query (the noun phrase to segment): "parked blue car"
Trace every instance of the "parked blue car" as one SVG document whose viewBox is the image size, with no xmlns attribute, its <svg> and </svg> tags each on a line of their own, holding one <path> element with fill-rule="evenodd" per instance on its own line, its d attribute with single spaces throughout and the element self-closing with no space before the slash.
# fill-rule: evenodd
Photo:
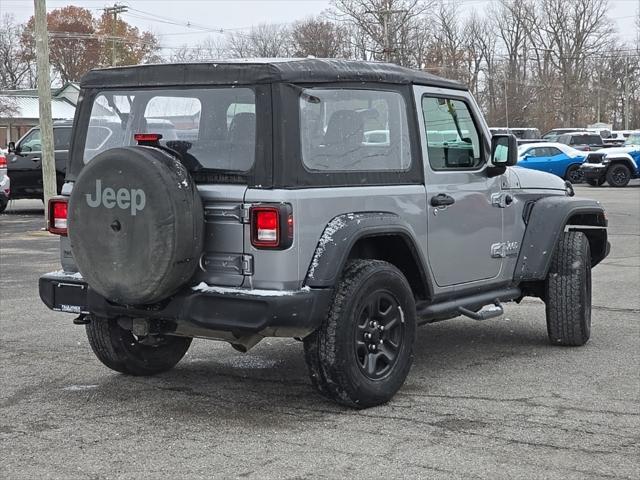
<svg viewBox="0 0 640 480">
<path fill-rule="evenodd" d="M 518 150 L 519 156 L 517 166 L 546 172 L 554 174 L 573 183 L 579 183 L 583 181 L 583 173 L 580 169 L 581 164 L 585 161 L 587 152 L 583 152 L 561 143 L 543 142 L 521 145 Z"/>
</svg>

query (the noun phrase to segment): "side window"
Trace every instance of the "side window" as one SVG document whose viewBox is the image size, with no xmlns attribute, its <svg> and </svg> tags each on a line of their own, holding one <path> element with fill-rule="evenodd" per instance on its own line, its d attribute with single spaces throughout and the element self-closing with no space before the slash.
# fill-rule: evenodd
<svg viewBox="0 0 640 480">
<path fill-rule="evenodd" d="M 547 152 L 547 156 L 551 156 L 550 157 L 558 155 L 562 153 L 558 148 L 552 147 L 548 147 L 546 148 Z"/>
<path fill-rule="evenodd" d="M 71 132 L 71 128 L 53 128 L 54 138 L 54 150 L 68 150 L 70 146 Z"/>
<path fill-rule="evenodd" d="M 36 129 L 31 131 L 20 143 L 20 148 L 21 152 L 26 153 L 30 152 L 41 151 L 41 141 L 40 130 Z"/>
<path fill-rule="evenodd" d="M 468 107 L 464 102 L 458 100 L 424 96 L 422 100 L 422 107 L 427 140 L 428 154 L 429 161 L 432 169 L 437 170 L 474 169 L 482 165 L 483 161 L 481 144 L 479 135 Z"/>
<path fill-rule="evenodd" d="M 406 106 L 401 94 L 390 91 L 351 89 L 306 89 L 301 92 L 299 103 L 300 113 L 300 129 L 302 156 L 305 167 L 312 171 L 403 171 L 408 169 L 411 163 L 411 159 Z"/>
</svg>

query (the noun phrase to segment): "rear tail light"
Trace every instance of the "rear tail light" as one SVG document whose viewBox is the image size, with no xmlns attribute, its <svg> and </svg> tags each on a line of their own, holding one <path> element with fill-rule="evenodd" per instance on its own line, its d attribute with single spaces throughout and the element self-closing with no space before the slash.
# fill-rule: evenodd
<svg viewBox="0 0 640 480">
<path fill-rule="evenodd" d="M 0 168 L 6 168 L 7 166 L 7 161 L 5 156 L 1 154 L 0 155 Z"/>
<path fill-rule="evenodd" d="M 291 246 L 293 239 L 293 217 L 290 205 L 282 204 L 277 205 L 263 205 L 253 206 L 250 208 L 251 230 L 251 242 L 254 247 L 265 249 L 285 249 Z"/>
<path fill-rule="evenodd" d="M 48 231 L 53 234 L 67 236 L 67 225 L 68 203 L 68 197 L 54 197 L 49 200 L 48 210 L 49 214 L 48 221 Z"/>
</svg>

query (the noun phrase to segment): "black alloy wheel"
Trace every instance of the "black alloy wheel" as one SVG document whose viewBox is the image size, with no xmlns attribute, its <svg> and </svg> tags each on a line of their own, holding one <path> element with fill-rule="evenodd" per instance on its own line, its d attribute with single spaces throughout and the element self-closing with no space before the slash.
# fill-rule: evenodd
<svg viewBox="0 0 640 480">
<path fill-rule="evenodd" d="M 606 175 L 606 179 L 610 186 L 615 187 L 622 187 L 626 186 L 629 182 L 631 178 L 631 172 L 627 166 L 621 163 L 615 163 L 610 166 Z"/>
<path fill-rule="evenodd" d="M 360 369 L 370 380 L 377 380 L 385 377 L 393 368 L 397 360 L 404 338 L 404 322 L 402 310 L 397 300 L 389 291 L 379 290 L 371 293 L 365 302 L 358 317 L 358 321 L 355 326 L 355 352 Z"/>
<path fill-rule="evenodd" d="M 412 363 L 416 324 L 416 308 L 412 289 L 403 273 L 395 266 L 385 261 L 369 259 L 355 259 L 348 262 L 336 287 L 334 298 L 326 318 L 318 329 L 304 339 L 305 358 L 313 385 L 322 395 L 341 404 L 357 408 L 366 408 L 382 404 L 390 400 L 404 383 Z"/>
<path fill-rule="evenodd" d="M 567 172 L 565 176 L 565 180 L 567 180 L 573 184 L 583 183 L 584 179 L 584 175 L 583 172 L 578 165 L 571 165 L 567 170 Z"/>
</svg>

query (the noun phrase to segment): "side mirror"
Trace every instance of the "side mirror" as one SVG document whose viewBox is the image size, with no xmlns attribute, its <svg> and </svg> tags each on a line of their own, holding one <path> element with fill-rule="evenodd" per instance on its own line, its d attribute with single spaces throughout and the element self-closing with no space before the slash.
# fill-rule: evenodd
<svg viewBox="0 0 640 480">
<path fill-rule="evenodd" d="M 523 161 L 525 161 L 529 159 L 530 157 L 531 159 L 531 155 L 527 154 L 525 155 L 520 159 Z"/>
<path fill-rule="evenodd" d="M 500 134 L 492 136 L 491 147 L 491 161 L 494 167 L 502 167 L 517 165 L 518 147 L 517 138 L 512 134 Z"/>
<path fill-rule="evenodd" d="M 12 142 L 9 142 L 7 147 L 8 151 L 8 153 L 16 153 L 16 149 L 15 142 L 11 141 Z"/>
</svg>

